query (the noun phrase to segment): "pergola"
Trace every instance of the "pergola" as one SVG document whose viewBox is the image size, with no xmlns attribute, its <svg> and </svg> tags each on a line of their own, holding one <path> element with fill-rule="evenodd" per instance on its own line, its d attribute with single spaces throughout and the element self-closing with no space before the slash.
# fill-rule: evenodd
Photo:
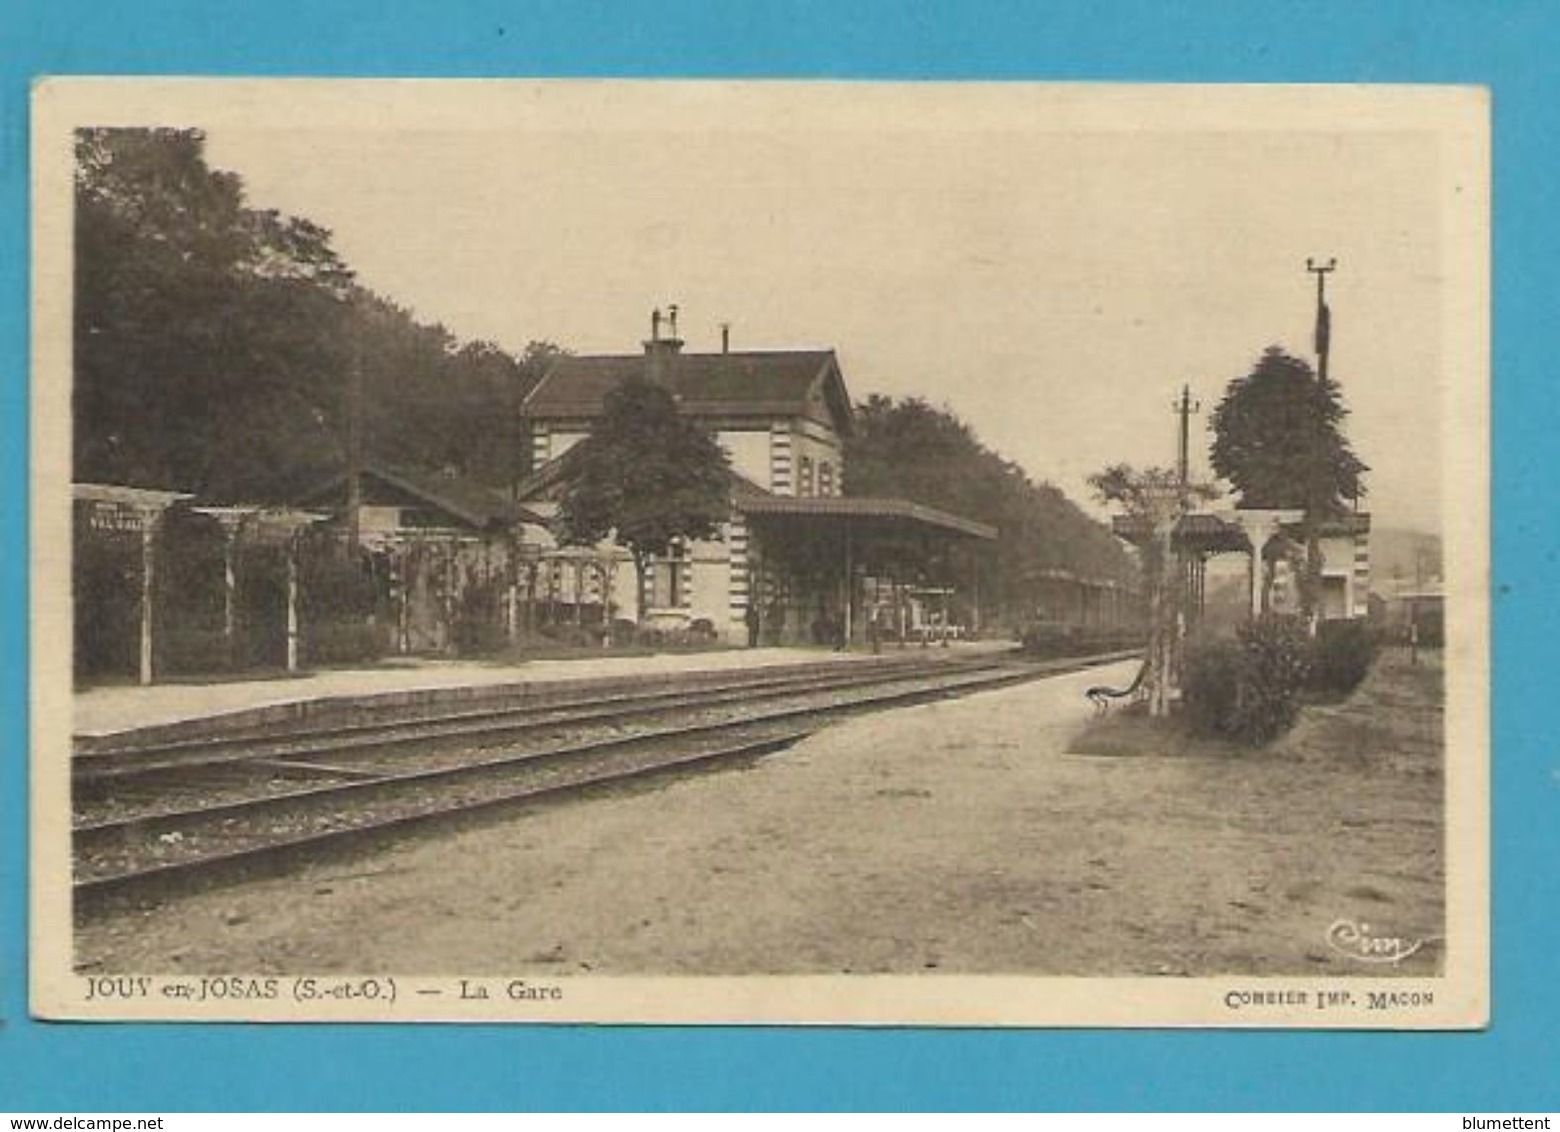
<svg viewBox="0 0 1560 1132">
<path fill-rule="evenodd" d="M 138 681 L 145 686 L 153 681 L 154 584 L 156 569 L 156 533 L 166 511 L 176 503 L 191 498 L 189 494 L 174 491 L 92 483 L 73 483 L 72 502 L 85 505 L 88 530 L 139 532 L 141 539 L 141 583 L 139 597 L 139 620 Z"/>
<path fill-rule="evenodd" d="M 848 648 L 860 623 L 857 578 L 869 576 L 879 583 L 887 578 L 898 608 L 912 588 L 926 589 L 932 582 L 945 603 L 952 594 L 955 569 L 948 552 L 955 547 L 974 548 L 995 540 L 997 528 L 907 500 L 858 497 L 763 496 L 737 498 L 733 504 L 746 518 L 753 537 L 751 556 L 756 577 L 769 580 L 779 577 L 817 586 L 807 595 L 825 600 L 836 596 L 842 622 L 841 642 Z M 967 565 L 973 607 L 978 611 L 979 569 L 973 554 Z M 752 587 L 749 600 L 758 601 L 761 587 Z"/>
<path fill-rule="evenodd" d="M 1245 553 L 1248 557 L 1248 587 L 1251 617 L 1256 617 L 1265 610 L 1266 594 L 1261 559 L 1288 526 L 1304 518 L 1300 510 L 1230 509 L 1216 512 L 1190 510 L 1184 487 L 1171 486 L 1151 498 L 1149 512 L 1114 517 L 1113 532 L 1158 561 L 1159 578 L 1151 584 L 1151 638 L 1143 683 L 1153 714 L 1165 714 L 1169 689 L 1179 685 L 1183 645 L 1189 625 L 1203 613 L 1207 558 L 1222 553 Z M 1174 562 L 1175 576 L 1169 573 Z"/>
<path fill-rule="evenodd" d="M 1200 613 L 1205 599 L 1206 559 L 1219 554 L 1236 553 L 1248 555 L 1248 594 L 1253 617 L 1263 612 L 1263 583 L 1260 559 L 1275 539 L 1285 535 L 1285 529 L 1303 521 L 1304 511 L 1289 509 L 1236 509 L 1216 511 L 1189 511 L 1174 518 L 1157 532 L 1181 564 L 1186 599 L 1192 611 Z M 1112 525 L 1117 536 L 1141 548 L 1156 538 L 1156 526 L 1147 515 L 1116 516 Z"/>
<path fill-rule="evenodd" d="M 329 518 L 325 513 L 251 505 L 192 506 L 192 511 L 216 520 L 223 531 L 224 597 L 224 638 L 231 652 L 235 633 L 236 555 L 238 541 L 245 530 L 258 531 L 262 538 L 283 543 L 286 549 L 287 588 L 286 609 L 286 669 L 290 672 L 297 670 L 299 662 L 298 538 L 306 527 Z"/>
</svg>

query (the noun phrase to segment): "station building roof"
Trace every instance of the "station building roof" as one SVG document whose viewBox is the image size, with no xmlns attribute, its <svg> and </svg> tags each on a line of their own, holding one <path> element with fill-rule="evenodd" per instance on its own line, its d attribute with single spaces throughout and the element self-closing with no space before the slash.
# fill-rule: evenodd
<svg viewBox="0 0 1560 1132">
<path fill-rule="evenodd" d="M 844 435 L 851 433 L 851 406 L 834 350 L 740 351 L 696 354 L 667 350 L 660 357 L 657 379 L 667 387 L 685 414 L 697 417 L 825 416 Z M 533 420 L 592 419 L 602 414 L 605 395 L 627 378 L 648 373 L 646 354 L 561 356 L 522 403 L 522 413 Z"/>
<path fill-rule="evenodd" d="M 484 528 L 524 522 L 542 522 L 534 512 L 507 499 L 502 494 L 464 476 L 437 474 L 390 464 L 373 458 L 364 461 L 363 472 L 365 502 L 408 503 L 432 507 L 471 527 Z M 344 506 L 346 499 L 346 475 L 343 471 L 305 493 L 300 502 L 308 504 L 336 503 Z M 376 493 L 371 485 L 377 482 L 382 490 Z"/>
</svg>

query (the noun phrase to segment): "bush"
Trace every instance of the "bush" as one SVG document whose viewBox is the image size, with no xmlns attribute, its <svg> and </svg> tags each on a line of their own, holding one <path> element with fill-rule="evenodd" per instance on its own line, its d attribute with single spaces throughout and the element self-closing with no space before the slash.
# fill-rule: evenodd
<svg viewBox="0 0 1560 1132">
<path fill-rule="evenodd" d="M 1270 741 L 1292 725 L 1299 708 L 1299 693 L 1306 681 L 1310 668 L 1311 642 L 1302 622 L 1297 617 L 1269 614 L 1242 627 L 1238 634 L 1245 655 L 1236 736 L 1256 746 Z"/>
<path fill-rule="evenodd" d="M 1183 697 L 1190 724 L 1201 733 L 1232 738 L 1254 746 L 1266 743 L 1291 727 L 1299 708 L 1299 694 L 1310 670 L 1311 641 L 1297 618 L 1269 614 L 1240 628 L 1237 641 L 1215 640 L 1188 648 L 1182 682 Z"/>
<path fill-rule="evenodd" d="M 508 644 L 502 599 L 502 588 L 494 582 L 467 586 L 461 597 L 454 618 L 453 636 L 456 653 L 461 656 L 491 655 L 502 650 Z"/>
<path fill-rule="evenodd" d="M 1182 678 L 1183 709 L 1188 723 L 1195 732 L 1210 735 L 1225 735 L 1234 733 L 1240 699 L 1241 674 L 1245 663 L 1245 652 L 1237 641 L 1226 638 L 1188 644 L 1184 659 Z"/>
<path fill-rule="evenodd" d="M 383 633 L 374 625 L 359 621 L 336 620 L 306 626 L 301 637 L 306 663 L 322 665 L 342 665 L 368 663 L 380 659 L 384 650 Z"/>
<path fill-rule="evenodd" d="M 1375 647 L 1368 624 L 1362 620 L 1323 621 L 1318 628 L 1310 677 L 1309 686 L 1318 691 L 1346 694 L 1354 690 L 1364 679 L 1374 658 Z"/>
<path fill-rule="evenodd" d="M 214 674 L 228 672 L 233 666 L 233 652 L 223 631 L 180 626 L 166 629 L 158 640 L 160 667 L 168 673 L 188 675 Z"/>
<path fill-rule="evenodd" d="M 539 626 L 538 632 L 540 636 L 554 643 L 575 648 L 600 648 L 602 635 L 599 627 L 566 623 L 556 623 Z"/>
<path fill-rule="evenodd" d="M 364 618 L 377 613 L 380 599 L 379 586 L 364 560 L 354 561 L 346 558 L 338 546 L 307 541 L 299 552 L 299 588 L 301 612 L 306 621 L 332 622 Z"/>
</svg>

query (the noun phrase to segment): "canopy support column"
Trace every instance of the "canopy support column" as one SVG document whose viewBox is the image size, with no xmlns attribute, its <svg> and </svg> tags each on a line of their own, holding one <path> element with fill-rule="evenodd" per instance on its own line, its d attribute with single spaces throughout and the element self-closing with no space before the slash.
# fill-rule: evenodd
<svg viewBox="0 0 1560 1132">
<path fill-rule="evenodd" d="M 299 657 L 299 597 L 298 574 L 298 539 L 295 533 L 288 541 L 286 556 L 286 671 L 297 672 Z"/>
<path fill-rule="evenodd" d="M 846 522 L 844 534 L 844 581 L 845 587 L 843 607 L 843 632 L 841 644 L 842 650 L 848 651 L 852 640 L 854 595 L 853 579 L 854 575 L 852 533 L 850 523 Z"/>
<path fill-rule="evenodd" d="M 153 681 L 153 636 L 154 620 L 153 611 L 155 555 L 155 531 L 160 512 L 143 512 L 141 525 L 142 545 L 142 581 L 140 605 L 140 615 L 138 680 L 141 685 L 150 685 Z"/>
</svg>

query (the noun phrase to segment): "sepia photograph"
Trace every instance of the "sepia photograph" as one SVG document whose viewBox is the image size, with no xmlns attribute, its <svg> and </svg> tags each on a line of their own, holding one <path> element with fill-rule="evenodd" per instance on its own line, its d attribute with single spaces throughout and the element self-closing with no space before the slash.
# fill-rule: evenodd
<svg viewBox="0 0 1560 1132">
<path fill-rule="evenodd" d="M 32 1009 L 49 1018 L 1475 1029 L 1488 1021 L 1489 100 L 1476 88 L 626 81 L 242 80 L 44 79 L 33 88 Z"/>
</svg>

